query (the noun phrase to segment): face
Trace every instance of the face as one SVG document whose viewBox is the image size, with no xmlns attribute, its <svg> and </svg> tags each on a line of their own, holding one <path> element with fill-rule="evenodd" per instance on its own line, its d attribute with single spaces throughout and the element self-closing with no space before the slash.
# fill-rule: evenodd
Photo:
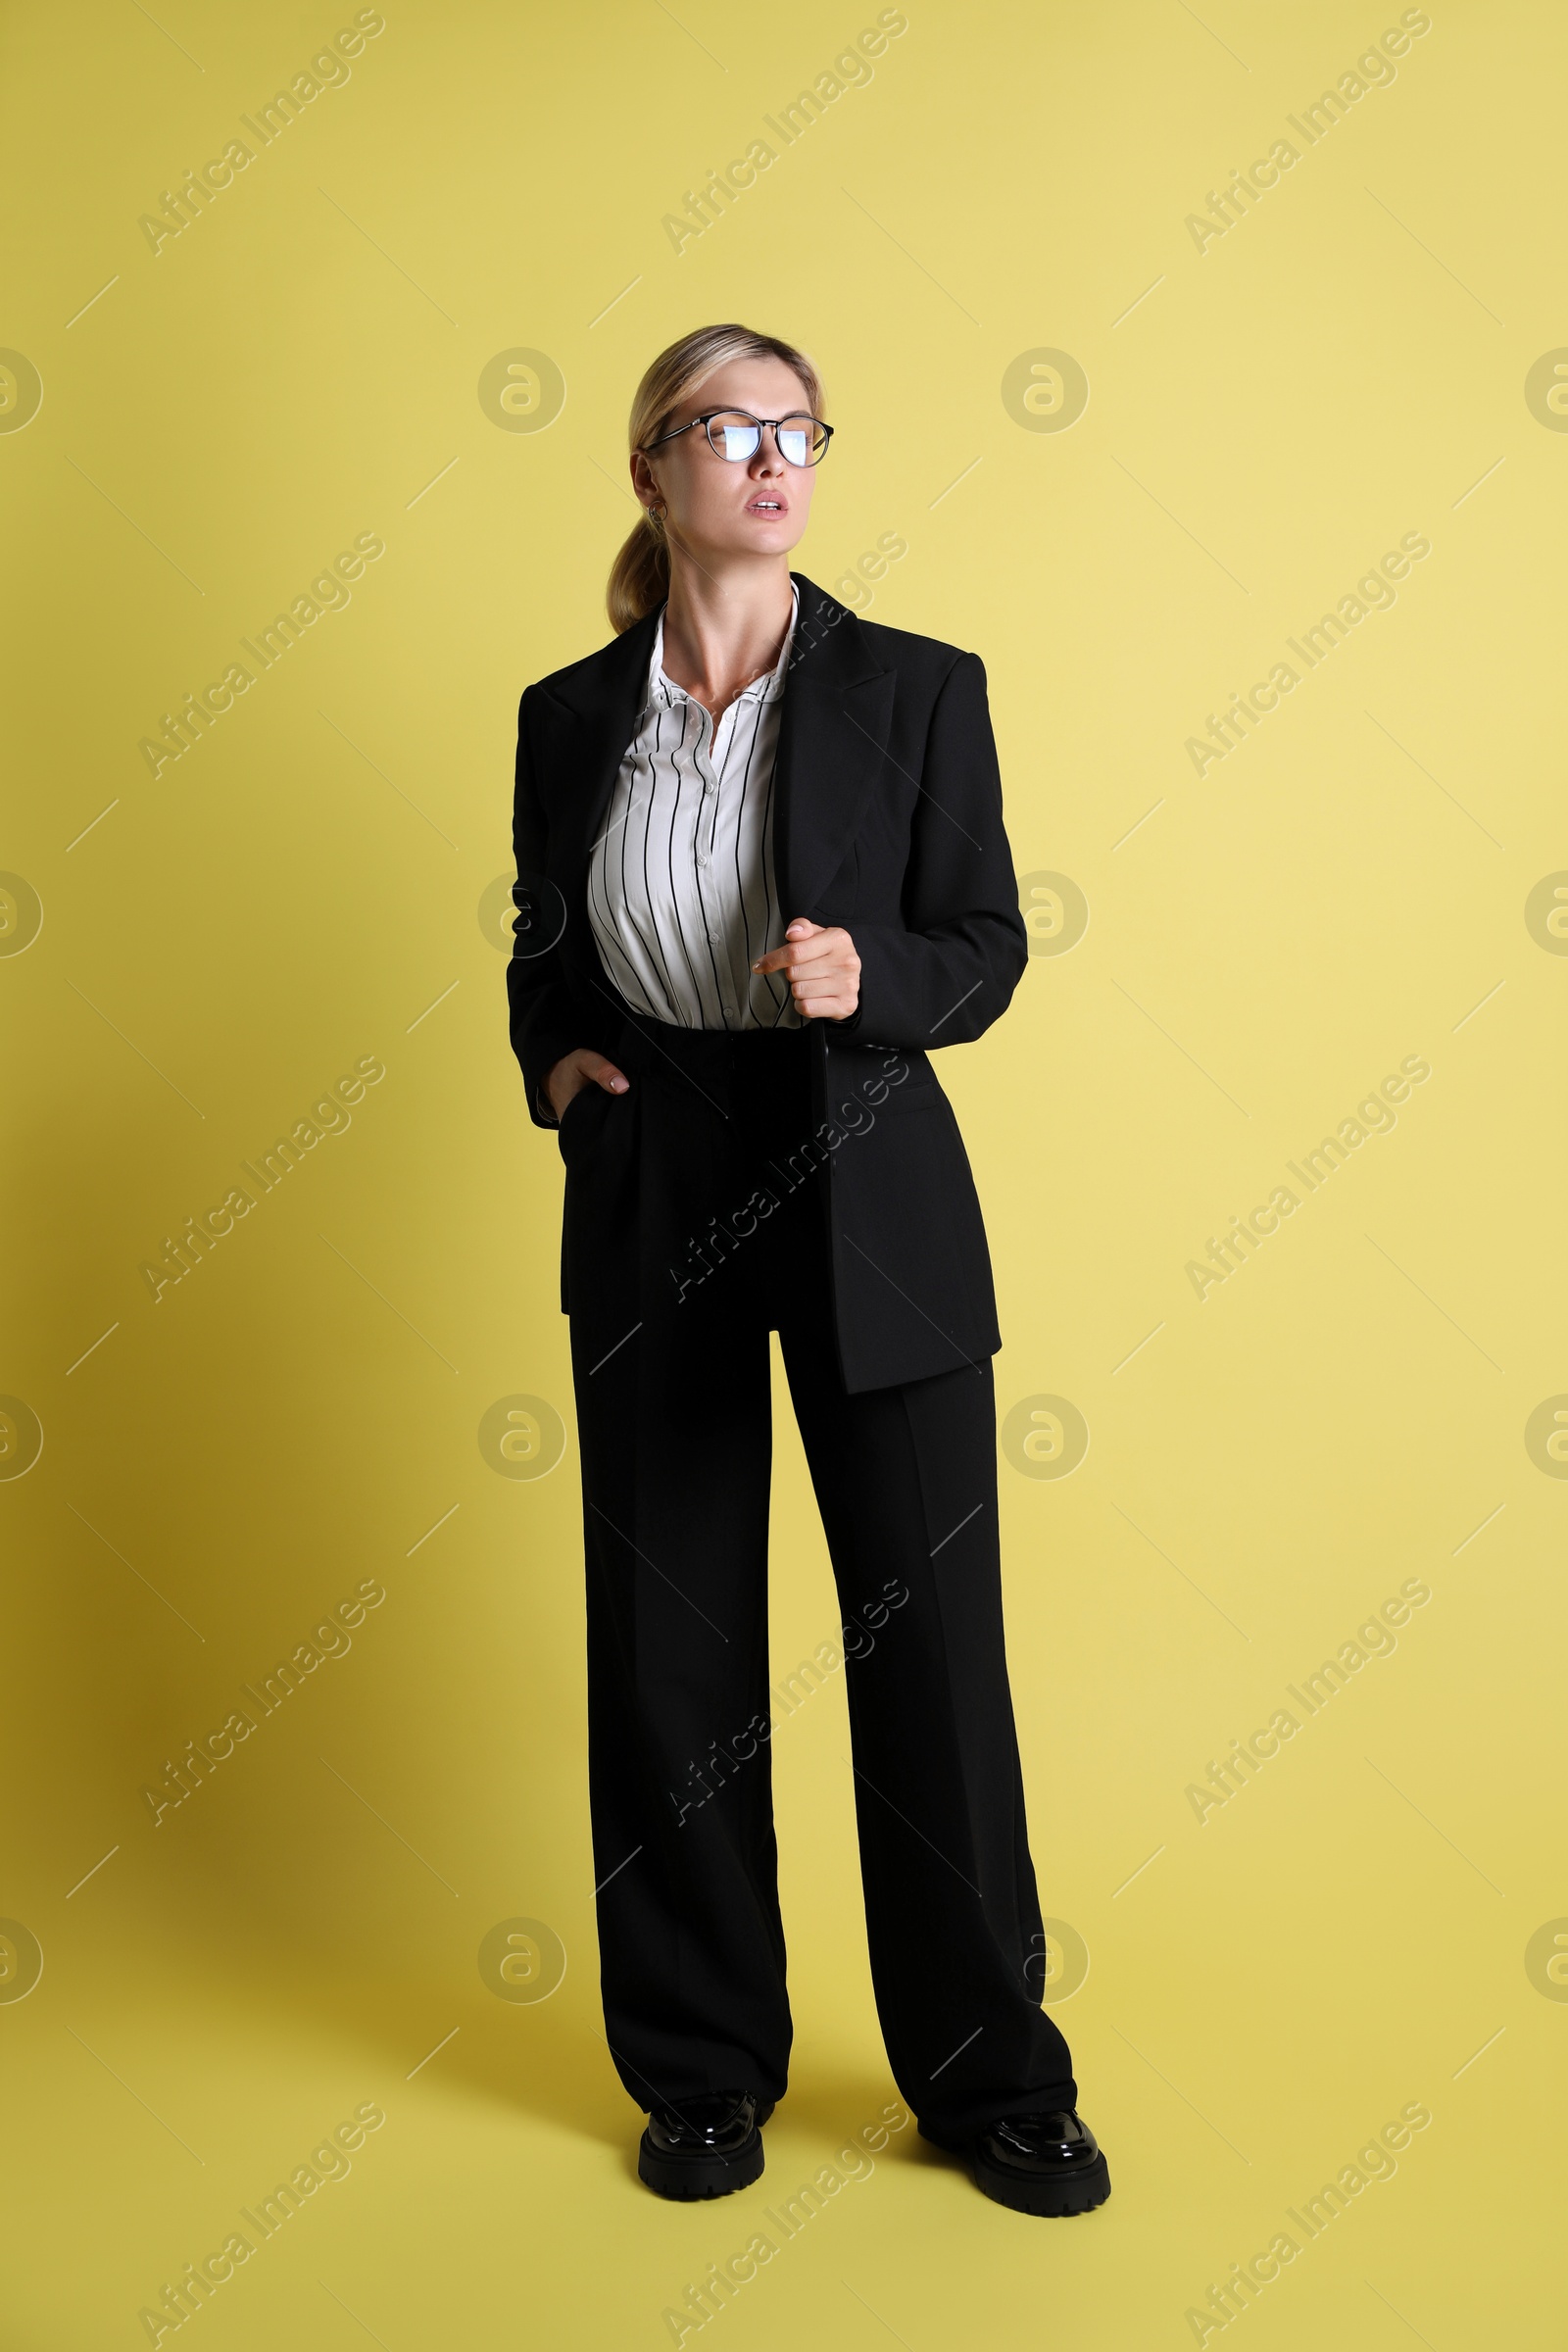
<svg viewBox="0 0 1568 2352">
<path fill-rule="evenodd" d="M 633 485 L 644 506 L 664 507 L 666 534 L 700 563 L 786 554 L 801 541 L 808 515 L 816 468 L 790 465 L 779 456 L 772 430 L 764 429 L 757 451 L 748 462 L 730 462 L 716 455 L 701 425 L 654 449 L 651 456 L 632 453 Z M 735 409 L 768 419 L 808 411 L 811 405 L 803 383 L 786 364 L 770 358 L 731 362 L 706 377 L 662 428 L 667 432 L 714 410 Z"/>
</svg>

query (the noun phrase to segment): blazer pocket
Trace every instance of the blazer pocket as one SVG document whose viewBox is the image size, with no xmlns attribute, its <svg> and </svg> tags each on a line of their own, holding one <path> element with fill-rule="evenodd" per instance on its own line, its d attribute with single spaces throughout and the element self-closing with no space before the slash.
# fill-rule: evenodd
<svg viewBox="0 0 1568 2352">
<path fill-rule="evenodd" d="M 610 1101 L 607 1092 L 595 1082 L 588 1081 L 574 1093 L 557 1124 L 558 1145 L 563 1158 L 569 1168 L 576 1160 L 580 1140 L 590 1136 L 595 1117 L 583 1110 L 584 1098 L 593 1096 L 602 1103 Z"/>
</svg>

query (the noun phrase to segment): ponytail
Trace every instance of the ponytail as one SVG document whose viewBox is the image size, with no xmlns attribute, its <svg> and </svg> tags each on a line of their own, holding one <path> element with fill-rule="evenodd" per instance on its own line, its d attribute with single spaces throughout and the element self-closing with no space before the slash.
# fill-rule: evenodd
<svg viewBox="0 0 1568 2352">
<path fill-rule="evenodd" d="M 617 553 L 608 582 L 606 604 L 611 624 L 618 635 L 666 602 L 669 588 L 669 557 L 662 524 L 647 509 Z"/>
</svg>

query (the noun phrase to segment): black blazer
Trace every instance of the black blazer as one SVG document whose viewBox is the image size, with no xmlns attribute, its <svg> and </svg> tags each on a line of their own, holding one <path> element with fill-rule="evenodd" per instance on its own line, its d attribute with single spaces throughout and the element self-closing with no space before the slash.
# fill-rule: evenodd
<svg viewBox="0 0 1568 2352">
<path fill-rule="evenodd" d="M 848 1020 L 811 1020 L 814 1130 L 827 1151 L 835 1318 L 845 1384 L 851 1394 L 924 1377 L 994 1354 L 1001 1343 L 985 1229 L 961 1134 L 925 1051 L 977 1039 L 1004 1010 L 1027 963 L 1028 946 L 1004 821 L 999 770 L 981 660 L 936 640 L 865 621 L 798 573 L 800 612 L 784 695 L 775 775 L 775 863 L 784 914 L 849 930 L 861 961 L 859 1005 Z M 657 622 L 651 614 L 596 653 L 526 688 L 519 707 L 514 834 L 517 873 L 514 954 L 507 968 L 511 1033 L 535 1125 L 554 1126 L 542 1081 L 561 1055 L 584 1046 L 613 1057 L 622 1001 L 602 966 L 587 914 L 587 867 L 621 758 L 638 722 Z"/>
</svg>

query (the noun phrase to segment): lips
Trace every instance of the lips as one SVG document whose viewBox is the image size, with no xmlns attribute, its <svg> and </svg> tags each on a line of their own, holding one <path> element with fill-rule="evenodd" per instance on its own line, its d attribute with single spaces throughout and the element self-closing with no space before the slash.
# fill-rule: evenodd
<svg viewBox="0 0 1568 2352">
<path fill-rule="evenodd" d="M 788 502 L 770 494 L 762 494 L 748 503 L 745 511 L 770 516 L 780 516 L 788 512 Z"/>
</svg>

